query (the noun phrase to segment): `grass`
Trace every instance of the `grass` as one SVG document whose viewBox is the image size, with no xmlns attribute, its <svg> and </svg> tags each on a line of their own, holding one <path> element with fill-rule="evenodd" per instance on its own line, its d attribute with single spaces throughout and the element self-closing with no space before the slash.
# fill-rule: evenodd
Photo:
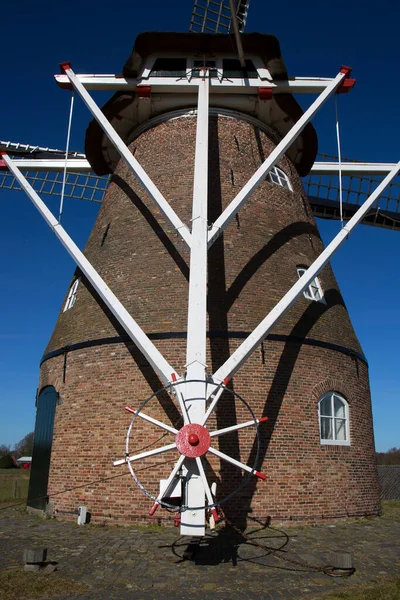
<svg viewBox="0 0 400 600">
<path fill-rule="evenodd" d="M 40 573 L 32 573 L 23 571 L 21 567 L 0 572 L 0 594 L 1 600 L 14 600 L 47 599 L 59 595 L 74 595 L 87 590 L 87 586 L 62 577 L 56 572 L 47 576 Z"/>
<path fill-rule="evenodd" d="M 356 587 L 324 596 L 319 598 L 322 600 L 399 600 L 400 596 L 400 577 L 371 584 Z"/>
<path fill-rule="evenodd" d="M 24 469 L 0 469 L 0 502 L 12 502 L 26 499 L 28 491 L 29 479 L 30 472 Z"/>
<path fill-rule="evenodd" d="M 389 517 L 394 520 L 396 521 L 400 521 L 400 501 L 382 501 L 383 515 L 381 516 L 385 517 Z"/>
</svg>

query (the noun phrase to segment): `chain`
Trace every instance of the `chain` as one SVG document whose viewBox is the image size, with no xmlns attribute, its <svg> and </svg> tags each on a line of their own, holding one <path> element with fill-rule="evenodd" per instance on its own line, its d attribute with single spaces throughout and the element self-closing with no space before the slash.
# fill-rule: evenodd
<svg viewBox="0 0 400 600">
<path fill-rule="evenodd" d="M 317 565 L 303 561 L 291 559 L 286 556 L 278 553 L 283 551 L 282 550 L 270 548 L 258 542 L 254 539 L 249 537 L 246 533 L 232 523 L 226 516 L 220 506 L 216 507 L 221 518 L 227 524 L 246 541 L 264 550 L 268 550 L 278 559 L 291 564 L 309 569 L 320 572 L 333 577 L 347 577 L 351 575 L 355 572 L 355 568 L 337 568 L 331 565 Z"/>
</svg>

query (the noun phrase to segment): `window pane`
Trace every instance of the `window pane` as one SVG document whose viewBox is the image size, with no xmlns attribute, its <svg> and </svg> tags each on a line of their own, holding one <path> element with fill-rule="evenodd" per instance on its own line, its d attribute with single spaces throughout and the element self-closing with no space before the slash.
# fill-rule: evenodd
<svg viewBox="0 0 400 600">
<path fill-rule="evenodd" d="M 223 59 L 223 73 L 224 77 L 231 78 L 240 78 L 244 77 L 253 78 L 257 78 L 258 74 L 251 60 L 246 59 L 245 62 L 246 68 L 243 70 L 238 59 Z"/>
<path fill-rule="evenodd" d="M 320 414 L 324 416 L 332 416 L 332 409 L 331 396 L 327 396 L 320 401 Z"/>
<path fill-rule="evenodd" d="M 151 76 L 160 77 L 182 77 L 186 75 L 186 58 L 158 58 L 155 62 L 150 74 Z"/>
<path fill-rule="evenodd" d="M 332 440 L 333 438 L 333 434 L 332 425 L 333 419 L 328 417 L 321 417 L 321 439 L 326 440 Z"/>
<path fill-rule="evenodd" d="M 345 441 L 346 439 L 346 425 L 345 427 L 346 420 L 344 419 L 335 419 L 335 439 L 341 441 Z"/>
<path fill-rule="evenodd" d="M 341 399 L 335 395 L 334 398 L 334 413 L 335 417 L 345 418 L 345 406 Z"/>
</svg>

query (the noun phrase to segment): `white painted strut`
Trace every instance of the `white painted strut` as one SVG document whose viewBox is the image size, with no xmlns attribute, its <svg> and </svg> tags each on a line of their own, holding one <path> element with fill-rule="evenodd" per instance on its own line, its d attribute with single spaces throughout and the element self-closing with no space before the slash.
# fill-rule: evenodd
<svg viewBox="0 0 400 600">
<path fill-rule="evenodd" d="M 235 216 L 243 205 L 259 185 L 271 169 L 280 159 L 285 153 L 304 128 L 326 101 L 336 90 L 347 76 L 347 72 L 340 72 L 331 82 L 329 86 L 325 89 L 280 142 L 247 183 L 217 219 L 210 230 L 208 236 L 208 245 L 211 246 Z"/>
<path fill-rule="evenodd" d="M 26 179 L 13 161 L 4 153 L 3 158 L 7 166 L 52 230 L 104 302 L 132 340 L 144 355 L 165 384 L 178 377 L 175 371 L 117 298 L 64 229 Z"/>
<path fill-rule="evenodd" d="M 241 79 L 237 81 L 226 79 L 211 78 L 210 94 L 220 92 L 221 90 L 237 94 L 242 93 L 247 95 L 252 94 L 257 95 L 260 85 L 270 87 L 274 94 L 286 93 L 299 94 L 313 94 L 320 93 L 331 84 L 333 78 L 315 77 L 294 77 L 288 80 L 276 81 L 265 79 L 258 79 L 250 80 L 244 87 Z M 168 92 L 183 93 L 196 91 L 197 85 L 193 80 L 179 79 L 168 77 L 145 77 L 137 79 L 124 77 L 113 74 L 75 74 L 86 90 L 132 91 L 136 91 L 137 87 L 141 85 L 151 85 L 158 92 Z M 65 75 L 57 73 L 54 77 L 58 85 L 62 88 L 70 87 L 70 79 Z"/>
<path fill-rule="evenodd" d="M 228 359 L 216 372 L 213 377 L 214 381 L 221 381 L 231 378 L 236 371 L 243 365 L 259 344 L 263 341 L 270 331 L 323 268 L 355 227 L 362 219 L 389 184 L 400 171 L 400 161 L 392 169 L 385 178 L 349 221 L 314 262 L 297 281 L 265 318 Z"/>
<path fill-rule="evenodd" d="M 63 65 L 64 71 L 74 88 L 78 93 L 87 107 L 99 124 L 109 139 L 118 151 L 128 166 L 171 224 L 179 233 L 190 248 L 191 244 L 191 235 L 187 226 L 183 223 L 153 182 L 132 154 L 121 138 L 116 132 L 79 80 L 68 63 Z"/>
<path fill-rule="evenodd" d="M 206 404 L 206 340 L 207 318 L 207 244 L 208 224 L 207 220 L 208 200 L 208 131 L 209 109 L 209 80 L 208 73 L 205 69 L 198 85 L 198 96 L 193 195 L 189 286 L 186 367 L 185 401 L 188 409 L 190 423 L 201 423 L 204 416 Z M 191 506 L 203 506 L 206 491 L 201 474 L 197 472 L 195 461 L 187 461 L 186 505 Z M 205 535 L 205 509 L 185 512 L 185 518 L 181 522 L 181 534 Z"/>
<path fill-rule="evenodd" d="M 369 163 L 347 162 L 342 162 L 340 165 L 342 174 L 350 176 L 365 175 L 385 175 L 391 171 L 395 167 L 396 163 Z M 339 170 L 339 163 L 333 162 L 315 162 L 310 171 L 310 175 L 325 175 L 338 174 Z"/>
</svg>

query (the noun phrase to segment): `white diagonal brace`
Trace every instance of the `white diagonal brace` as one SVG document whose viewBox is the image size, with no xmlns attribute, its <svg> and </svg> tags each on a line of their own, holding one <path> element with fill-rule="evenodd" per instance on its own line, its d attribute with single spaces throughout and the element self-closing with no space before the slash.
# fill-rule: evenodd
<svg viewBox="0 0 400 600">
<path fill-rule="evenodd" d="M 233 375 L 246 361 L 256 348 L 265 338 L 271 330 L 329 261 L 332 256 L 346 239 L 354 228 L 364 217 L 385 189 L 400 171 L 400 161 L 394 167 L 349 221 L 341 230 L 314 262 L 256 328 L 244 341 L 230 357 L 216 372 L 212 377 L 216 381 L 230 379 Z"/>
<path fill-rule="evenodd" d="M 175 212 L 139 163 L 131 153 L 125 143 L 117 133 L 94 101 L 84 87 L 70 66 L 67 64 L 63 66 L 64 71 L 74 88 L 78 93 L 87 107 L 99 124 L 109 139 L 118 151 L 128 166 L 171 224 L 179 233 L 190 248 L 191 245 L 191 235 L 188 228 L 182 221 Z"/>
<path fill-rule="evenodd" d="M 82 272 L 132 340 L 144 355 L 165 384 L 178 377 L 175 371 L 109 288 L 101 277 L 74 242 L 35 191 L 12 160 L 7 155 L 3 154 L 4 161 L 30 199 L 66 249 Z"/>
<path fill-rule="evenodd" d="M 208 247 L 210 247 L 223 231 L 265 177 L 270 170 L 280 159 L 285 153 L 307 124 L 331 95 L 335 92 L 347 75 L 346 72 L 340 72 L 307 110 L 281 141 L 231 202 L 214 223 L 208 234 Z"/>
</svg>

